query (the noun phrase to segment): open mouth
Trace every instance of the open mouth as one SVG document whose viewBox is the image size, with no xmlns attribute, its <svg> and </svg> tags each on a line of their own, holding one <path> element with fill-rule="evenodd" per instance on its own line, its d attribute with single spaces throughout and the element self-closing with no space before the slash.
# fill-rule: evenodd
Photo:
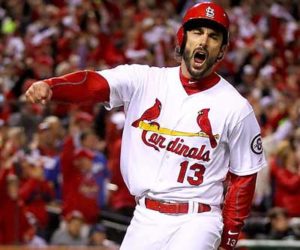
<svg viewBox="0 0 300 250">
<path fill-rule="evenodd" d="M 207 55 L 206 52 L 202 51 L 196 51 L 194 55 L 194 59 L 195 63 L 199 64 L 203 64 L 206 59 Z"/>
</svg>

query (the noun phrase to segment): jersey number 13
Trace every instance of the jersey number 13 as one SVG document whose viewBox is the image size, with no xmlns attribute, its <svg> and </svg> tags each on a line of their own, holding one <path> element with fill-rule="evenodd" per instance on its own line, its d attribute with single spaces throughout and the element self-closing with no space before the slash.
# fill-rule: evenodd
<svg viewBox="0 0 300 250">
<path fill-rule="evenodd" d="M 180 170 L 177 182 L 182 183 L 183 183 L 185 179 L 186 177 L 186 179 L 190 185 L 198 186 L 199 185 L 203 182 L 203 176 L 205 171 L 205 167 L 201 164 L 196 163 L 190 166 L 188 161 L 185 161 L 180 164 Z M 193 176 L 187 176 L 187 171 L 188 169 L 194 171 L 194 172 Z"/>
</svg>

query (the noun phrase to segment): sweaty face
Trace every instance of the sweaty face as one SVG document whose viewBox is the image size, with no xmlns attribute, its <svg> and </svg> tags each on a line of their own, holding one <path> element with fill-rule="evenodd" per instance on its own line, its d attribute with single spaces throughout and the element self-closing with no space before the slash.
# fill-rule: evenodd
<svg viewBox="0 0 300 250">
<path fill-rule="evenodd" d="M 223 53 L 224 53 L 225 45 L 223 47 L 222 44 L 223 36 L 221 32 L 216 31 L 210 28 L 202 27 L 188 31 L 187 32 L 187 39 L 185 48 L 183 54 L 182 69 L 184 74 L 188 77 L 194 79 L 199 79 L 208 75 L 212 72 L 214 64 L 218 61 L 218 57 L 222 57 Z"/>
</svg>

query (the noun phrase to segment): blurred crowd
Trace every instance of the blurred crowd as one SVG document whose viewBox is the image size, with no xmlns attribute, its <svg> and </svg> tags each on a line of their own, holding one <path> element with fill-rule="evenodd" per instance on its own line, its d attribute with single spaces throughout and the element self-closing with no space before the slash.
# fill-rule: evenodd
<svg viewBox="0 0 300 250">
<path fill-rule="evenodd" d="M 76 104 L 52 103 L 45 106 L 25 103 L 24 92 L 36 80 L 52 77 L 83 69 L 101 70 L 126 63 L 139 63 L 163 67 L 177 65 L 175 58 L 176 35 L 183 14 L 187 8 L 199 1 L 187 0 L 33 0 L 0 0 L 0 200 L 0 244 L 55 245 L 102 245 L 110 249 L 117 249 L 118 245 L 106 238 L 106 228 L 99 221 L 102 210 L 109 210 L 130 217 L 136 202 L 129 193 L 122 179 L 119 167 L 121 138 L 125 116 L 123 110 L 106 111 L 100 103 L 93 106 Z M 299 238 L 299 228 L 289 221 L 300 216 L 300 8 L 298 0 L 218 0 L 227 11 L 231 20 L 230 43 L 225 59 L 218 66 L 218 72 L 233 84 L 252 104 L 262 129 L 262 141 L 269 164 L 259 175 L 251 219 L 262 215 L 267 223 L 260 223 L 264 230 L 257 230 L 257 222 L 245 227 L 244 237 L 251 238 L 263 237 L 277 239 L 288 237 Z M 58 227 L 50 229 L 49 211 L 58 211 L 60 218 Z"/>
</svg>

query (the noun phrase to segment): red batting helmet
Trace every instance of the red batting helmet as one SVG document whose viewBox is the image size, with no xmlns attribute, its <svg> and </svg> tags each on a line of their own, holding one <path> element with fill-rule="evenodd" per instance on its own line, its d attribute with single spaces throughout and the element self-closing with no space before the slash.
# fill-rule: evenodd
<svg viewBox="0 0 300 250">
<path fill-rule="evenodd" d="M 195 5 L 188 9 L 183 19 L 182 25 L 177 33 L 177 42 L 180 48 L 182 47 L 184 39 L 184 32 L 188 26 L 190 24 L 195 22 L 196 20 L 199 25 L 203 24 L 204 25 L 211 25 L 220 29 L 223 33 L 223 43 L 227 45 L 228 39 L 229 19 L 224 9 L 220 6 L 215 3 L 209 2 L 203 2 Z"/>
</svg>

